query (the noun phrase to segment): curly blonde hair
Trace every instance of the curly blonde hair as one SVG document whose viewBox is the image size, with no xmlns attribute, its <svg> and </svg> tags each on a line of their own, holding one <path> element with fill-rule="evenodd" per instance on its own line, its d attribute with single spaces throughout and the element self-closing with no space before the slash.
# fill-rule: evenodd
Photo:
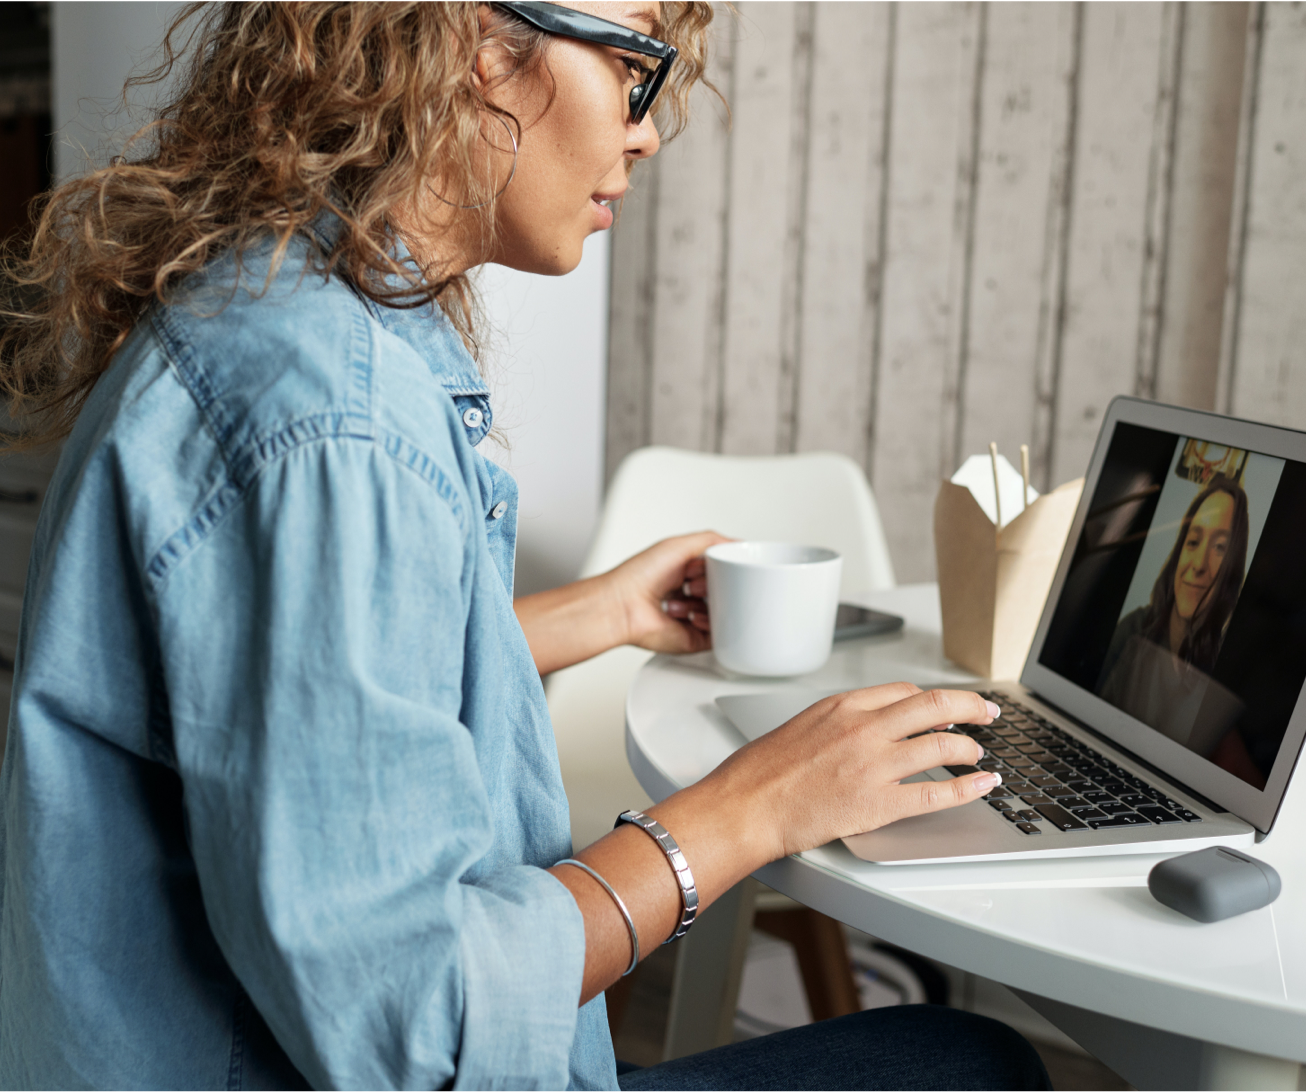
<svg viewBox="0 0 1306 1092">
<path fill-rule="evenodd" d="M 467 206 L 486 200 L 473 165 L 486 110 L 515 123 L 470 79 L 478 50 L 493 41 L 512 58 L 509 76 L 543 63 L 546 35 L 497 11 L 482 29 L 477 3 L 258 3 L 192 4 L 172 23 L 159 67 L 127 85 L 159 83 L 184 64 L 175 93 L 110 165 L 69 182 L 38 199 L 30 245 L 5 259 L 0 334 L 0 387 L 23 431 L 4 438 L 8 448 L 27 447 L 59 439 L 68 434 L 89 392 L 146 309 L 222 251 L 240 255 L 253 243 L 275 238 L 274 270 L 294 236 L 326 209 L 340 217 L 341 229 L 333 249 L 314 263 L 324 275 L 336 270 L 378 304 L 397 308 L 439 304 L 475 352 L 473 295 L 466 275 L 399 267 L 394 258 L 394 212 L 417 200 L 426 178 L 452 179 L 445 196 Z M 710 3 L 664 3 L 657 35 L 677 46 L 680 57 L 654 110 L 667 140 L 686 124 L 689 92 L 706 67 Z M 493 199 L 478 211 L 487 238 L 493 235 Z"/>
</svg>

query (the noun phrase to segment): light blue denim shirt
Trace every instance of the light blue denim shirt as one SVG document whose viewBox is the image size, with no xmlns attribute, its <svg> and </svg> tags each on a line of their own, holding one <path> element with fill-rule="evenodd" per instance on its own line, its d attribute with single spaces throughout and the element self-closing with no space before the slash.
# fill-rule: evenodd
<svg viewBox="0 0 1306 1092">
<path fill-rule="evenodd" d="M 511 602 L 517 499 L 514 481 L 473 449 L 491 426 L 486 387 L 458 337 L 438 314 L 374 307 L 337 279 L 304 272 L 305 237 L 260 297 L 269 251 L 248 255 L 240 289 L 232 292 L 233 261 L 217 260 L 175 301 L 144 318 L 94 389 L 64 450 L 45 503 L 30 564 L 3 774 L 3 901 L 0 907 L 0 1079 L 6 1087 L 202 1087 L 617 1087 L 602 997 L 577 1010 L 584 960 L 584 922 L 569 892 L 543 869 L 571 852 L 568 815 L 544 694 Z"/>
</svg>

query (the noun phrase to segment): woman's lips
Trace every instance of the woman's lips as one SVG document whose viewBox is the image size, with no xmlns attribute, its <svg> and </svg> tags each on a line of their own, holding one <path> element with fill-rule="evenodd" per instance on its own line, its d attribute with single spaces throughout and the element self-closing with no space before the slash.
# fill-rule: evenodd
<svg viewBox="0 0 1306 1092">
<path fill-rule="evenodd" d="M 598 230 L 605 230 L 611 227 L 614 217 L 612 210 L 605 205 L 600 203 L 598 198 L 592 197 L 590 201 L 592 207 L 599 222 L 598 226 Z"/>
</svg>

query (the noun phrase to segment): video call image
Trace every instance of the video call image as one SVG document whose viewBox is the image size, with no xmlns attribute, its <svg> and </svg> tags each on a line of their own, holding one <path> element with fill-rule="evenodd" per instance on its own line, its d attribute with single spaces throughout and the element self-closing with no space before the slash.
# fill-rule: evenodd
<svg viewBox="0 0 1306 1092">
<path fill-rule="evenodd" d="M 1301 649 L 1306 638 L 1306 579 L 1298 570 L 1306 548 L 1306 468 L 1283 459 L 1122 423 L 1117 426 L 1039 662 L 1255 787 L 1264 788 L 1306 673 Z"/>
</svg>

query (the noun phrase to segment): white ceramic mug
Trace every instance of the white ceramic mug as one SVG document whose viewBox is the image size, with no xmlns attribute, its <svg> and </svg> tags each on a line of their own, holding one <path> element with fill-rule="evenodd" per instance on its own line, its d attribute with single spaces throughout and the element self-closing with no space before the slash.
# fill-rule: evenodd
<svg viewBox="0 0 1306 1092">
<path fill-rule="evenodd" d="M 718 663 L 729 671 L 756 676 L 790 676 L 808 673 L 821 667 L 829 659 L 838 604 L 842 557 L 831 549 L 783 543 L 746 541 L 718 544 L 705 552 L 713 646 Z"/>
</svg>

